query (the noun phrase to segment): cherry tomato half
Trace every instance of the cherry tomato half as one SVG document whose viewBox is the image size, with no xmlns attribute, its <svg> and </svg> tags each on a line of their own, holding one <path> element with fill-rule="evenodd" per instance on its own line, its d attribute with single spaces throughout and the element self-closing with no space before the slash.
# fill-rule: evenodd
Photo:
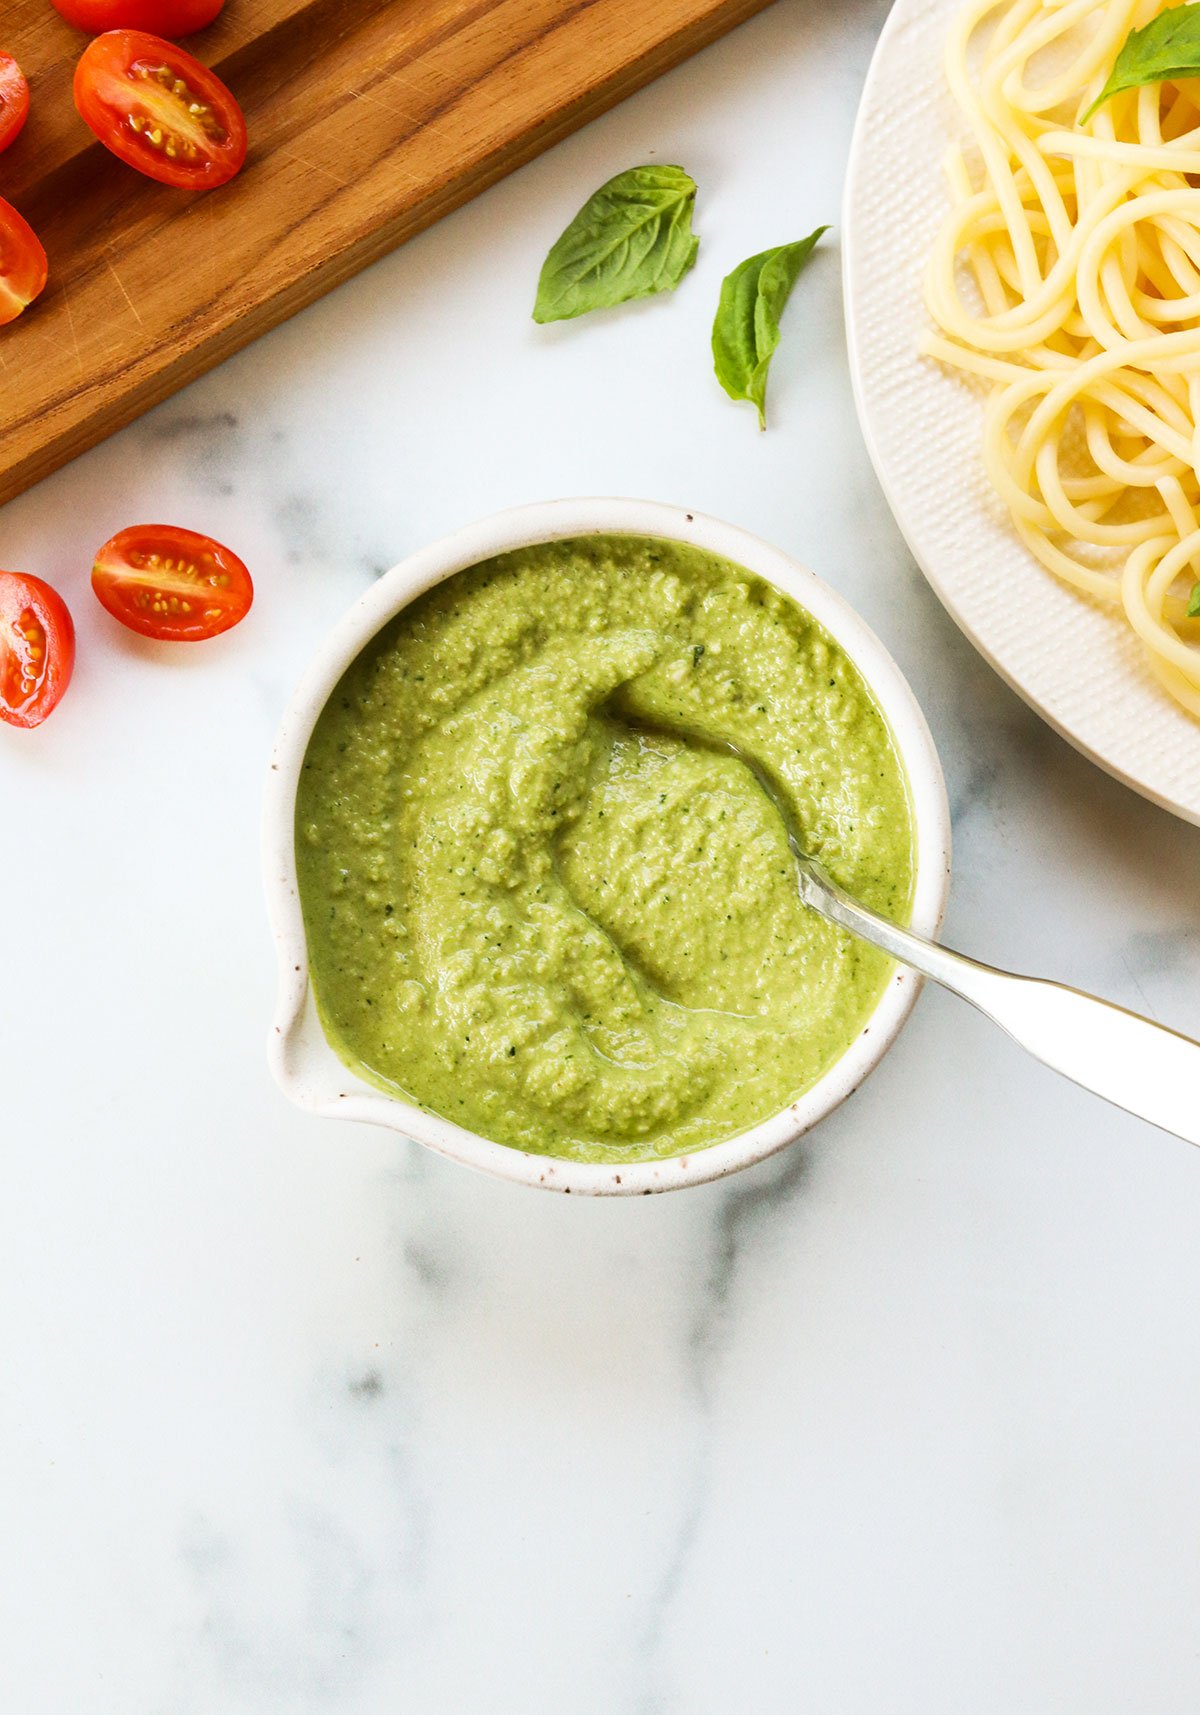
<svg viewBox="0 0 1200 1715">
<path fill-rule="evenodd" d="M 244 119 L 236 100 L 215 74 L 178 46 L 139 30 L 114 30 L 93 39 L 80 58 L 74 76 L 74 98 L 78 112 L 102 143 L 121 159 L 157 181 L 180 188 L 203 189 L 223 184 L 234 176 L 245 159 L 247 140 Z"/>
<path fill-rule="evenodd" d="M 9 54 L 0 52 L 0 152 L 12 143 L 23 126 L 29 110 L 29 90 L 27 82 L 16 60 Z"/>
<path fill-rule="evenodd" d="M 146 525 L 123 529 L 98 551 L 92 573 L 93 590 L 106 610 L 127 627 L 143 635 L 162 640 L 191 641 L 207 639 L 232 628 L 247 614 L 253 599 L 253 585 L 246 566 L 234 553 L 205 535 L 174 526 Z"/>
<path fill-rule="evenodd" d="M 190 34 L 207 26 L 221 10 L 225 0 L 51 0 L 56 9 L 67 21 L 83 31 L 94 34 L 120 28 L 146 30 L 161 36 L 173 38 Z"/>
<path fill-rule="evenodd" d="M 75 658 L 75 630 L 68 610 L 57 591 L 37 577 L 0 570 L 0 720 L 17 727 L 32 728 L 45 720 L 60 700 L 70 680 Z"/>
<path fill-rule="evenodd" d="M 32 229 L 16 209 L 0 198 L 0 325 L 14 320 L 43 290 L 47 277 L 47 260 L 45 251 Z"/>
</svg>

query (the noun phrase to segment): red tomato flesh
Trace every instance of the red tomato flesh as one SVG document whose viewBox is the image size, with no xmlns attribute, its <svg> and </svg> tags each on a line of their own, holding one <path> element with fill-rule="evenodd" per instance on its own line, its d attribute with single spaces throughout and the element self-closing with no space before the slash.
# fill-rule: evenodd
<svg viewBox="0 0 1200 1715">
<path fill-rule="evenodd" d="M 70 680 L 75 658 L 75 633 L 69 611 L 56 590 L 37 577 L 0 570 L 0 721 L 22 728 L 33 728 L 45 720 L 60 700 Z"/>
<path fill-rule="evenodd" d="M 225 0 L 51 0 L 57 11 L 70 23 L 92 35 L 120 28 L 145 30 L 169 38 L 187 35 L 206 27 L 221 11 Z"/>
<path fill-rule="evenodd" d="M 9 54 L 0 52 L 0 151 L 6 149 L 14 140 L 24 124 L 29 110 L 29 91 L 27 82 L 16 60 Z"/>
<path fill-rule="evenodd" d="M 122 160 L 157 181 L 180 188 L 207 189 L 226 183 L 244 162 L 247 144 L 245 121 L 235 98 L 215 74 L 181 48 L 145 31 L 109 30 L 91 42 L 79 60 L 74 79 L 74 101 L 81 116 L 101 142 Z"/>
<path fill-rule="evenodd" d="M 45 251 L 32 229 L 15 208 L 0 198 L 0 325 L 11 322 L 38 296 L 45 286 L 47 277 L 47 260 Z"/>
<path fill-rule="evenodd" d="M 161 640 L 194 641 L 208 639 L 232 628 L 247 614 L 253 599 L 253 585 L 245 564 L 231 551 L 205 535 L 174 526 L 146 525 L 129 527 L 112 538 L 98 551 L 92 573 L 93 590 L 106 610 L 128 628 L 143 635 Z"/>
</svg>

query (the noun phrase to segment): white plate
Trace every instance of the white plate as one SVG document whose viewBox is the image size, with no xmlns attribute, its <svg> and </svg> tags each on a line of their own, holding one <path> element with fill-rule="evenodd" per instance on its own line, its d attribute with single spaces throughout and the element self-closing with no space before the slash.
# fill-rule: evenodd
<svg viewBox="0 0 1200 1715">
<path fill-rule="evenodd" d="M 898 524 L 927 579 L 969 639 L 1017 692 L 1078 749 L 1145 796 L 1193 823 L 1200 823 L 1200 726 L 1171 702 L 1142 663 L 1140 647 L 1122 622 L 1075 595 L 1035 562 L 1014 534 L 982 468 L 980 395 L 916 351 L 917 338 L 928 323 L 920 291 L 925 258 L 947 205 L 941 169 L 945 147 L 963 131 L 943 78 L 943 45 L 959 0 L 896 0 L 874 54 L 858 114 L 850 158 L 843 219 L 844 291 L 851 368 L 860 421 L 873 462 Z"/>
</svg>

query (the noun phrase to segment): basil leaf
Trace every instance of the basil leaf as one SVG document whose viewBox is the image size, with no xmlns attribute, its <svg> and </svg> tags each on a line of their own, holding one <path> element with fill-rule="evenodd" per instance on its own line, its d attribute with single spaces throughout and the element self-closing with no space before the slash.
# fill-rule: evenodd
<svg viewBox="0 0 1200 1715">
<path fill-rule="evenodd" d="M 1200 617 L 1200 582 L 1196 582 L 1192 589 L 1186 613 L 1188 618 L 1195 618 Z"/>
<path fill-rule="evenodd" d="M 538 324 L 572 318 L 598 308 L 673 290 L 694 263 L 699 242 L 690 229 L 697 187 L 692 178 L 677 165 L 647 165 L 624 171 L 603 184 L 587 201 L 550 250 L 540 273 L 533 318 Z"/>
<path fill-rule="evenodd" d="M 724 279 L 712 333 L 715 376 L 731 399 L 752 401 L 758 409 L 760 428 L 765 428 L 765 394 L 769 365 L 780 339 L 779 320 L 797 277 L 827 226 L 822 226 L 800 241 L 765 251 L 744 261 Z"/>
<path fill-rule="evenodd" d="M 1200 7 L 1184 4 L 1161 12 L 1141 29 L 1131 31 L 1115 61 L 1113 69 L 1101 92 L 1082 117 L 1084 122 L 1114 94 L 1152 83 L 1200 74 Z"/>
</svg>

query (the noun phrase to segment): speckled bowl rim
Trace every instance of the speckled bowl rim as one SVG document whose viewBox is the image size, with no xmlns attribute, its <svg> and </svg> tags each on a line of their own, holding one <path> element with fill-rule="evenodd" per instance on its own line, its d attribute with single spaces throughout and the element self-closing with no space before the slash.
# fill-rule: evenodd
<svg viewBox="0 0 1200 1715">
<path fill-rule="evenodd" d="M 581 1163 L 527 1152 L 496 1143 L 365 1083 L 348 1070 L 324 1038 L 312 995 L 295 866 L 294 819 L 298 780 L 314 723 L 347 667 L 376 633 L 413 599 L 456 572 L 503 552 L 554 540 L 602 533 L 668 538 L 729 559 L 785 592 L 816 618 L 848 653 L 875 694 L 907 769 L 918 848 L 912 919 L 916 931 L 935 937 L 941 924 L 949 886 L 950 819 L 941 765 L 924 717 L 901 671 L 869 627 L 840 596 L 792 558 L 742 529 L 684 508 L 649 501 L 598 498 L 558 500 L 515 508 L 468 525 L 403 560 L 362 595 L 334 628 L 307 670 L 285 712 L 271 756 L 263 818 L 263 857 L 268 909 L 278 957 L 278 992 L 267 1052 L 272 1073 L 284 1092 L 297 1106 L 320 1115 L 382 1125 L 472 1168 L 518 1183 L 579 1194 L 639 1195 L 710 1182 L 757 1162 L 792 1143 L 846 1099 L 881 1060 L 910 1014 L 921 985 L 916 973 L 897 967 L 858 1038 L 816 1084 L 780 1113 L 726 1141 L 678 1157 L 620 1164 Z"/>
</svg>

